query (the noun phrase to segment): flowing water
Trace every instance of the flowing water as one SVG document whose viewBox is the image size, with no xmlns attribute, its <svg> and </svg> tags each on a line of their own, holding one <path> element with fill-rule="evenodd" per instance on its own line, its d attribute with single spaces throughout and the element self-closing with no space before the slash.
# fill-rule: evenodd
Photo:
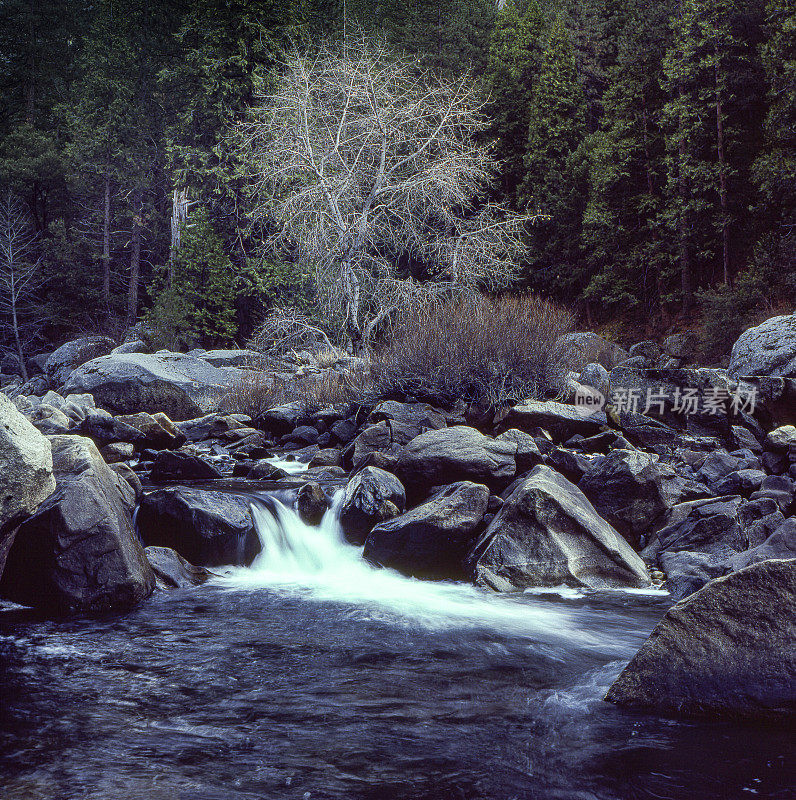
<svg viewBox="0 0 796 800">
<path fill-rule="evenodd" d="M 0 798 L 7 800 L 250 800 L 264 798 L 346 798 L 410 800 L 676 798 L 787 798 L 790 794 L 787 733 L 760 726 L 670 719 L 624 711 L 600 700 L 606 689 L 667 608 L 665 599 L 652 593 L 584 593 L 571 590 L 500 598 L 463 585 L 419 582 L 365 564 L 358 549 L 343 543 L 334 508 L 317 528 L 309 528 L 278 500 L 252 499 L 264 550 L 250 569 L 230 569 L 200 589 L 163 592 L 126 617 L 41 621 L 32 612 L 8 609 L 0 613 Z"/>
</svg>

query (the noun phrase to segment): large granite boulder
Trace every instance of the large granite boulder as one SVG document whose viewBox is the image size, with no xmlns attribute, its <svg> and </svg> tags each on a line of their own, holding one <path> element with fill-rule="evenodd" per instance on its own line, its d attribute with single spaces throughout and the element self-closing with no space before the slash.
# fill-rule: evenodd
<svg viewBox="0 0 796 800">
<path fill-rule="evenodd" d="M 466 425 L 436 430 L 430 430 L 416 437 L 405 446 L 398 461 L 397 472 L 410 497 L 426 496 L 431 487 L 446 485 L 459 481 L 470 481 L 484 484 L 492 488 L 502 488 L 509 484 L 516 472 L 515 455 L 518 449 L 515 442 L 493 439 Z"/>
<path fill-rule="evenodd" d="M 605 700 L 627 706 L 671 713 L 741 717 L 779 717 L 793 714 L 796 703 L 796 649 L 793 645 L 796 634 L 796 559 L 765 561 L 714 580 L 670 609 L 608 691 Z"/>
<path fill-rule="evenodd" d="M 163 450 L 158 453 L 153 464 L 149 478 L 156 483 L 185 480 L 209 480 L 221 478 L 222 474 L 215 466 L 199 456 L 186 452 Z"/>
<path fill-rule="evenodd" d="M 86 437 L 70 436 L 52 436 L 51 441 L 56 490 L 40 507 L 34 516 L 20 526 L 9 552 L 5 570 L 0 581 L 0 594 L 14 602 L 55 611 L 92 611 L 132 607 L 150 595 L 155 585 L 154 576 L 133 528 L 131 515 L 136 496 L 130 486 L 103 461 L 94 443 Z"/>
<path fill-rule="evenodd" d="M 53 352 L 47 359 L 44 366 L 44 370 L 54 387 L 59 387 L 66 382 L 73 370 L 91 360 L 109 354 L 115 346 L 115 342 L 107 336 L 90 336 L 81 338 L 65 343 Z"/>
<path fill-rule="evenodd" d="M 8 550 L 13 542 L 14 528 L 37 509 L 55 490 L 51 448 L 49 440 L 34 427 L 1 392 L 0 394 L 0 576 L 2 574 Z"/>
<path fill-rule="evenodd" d="M 374 526 L 400 514 L 406 507 L 406 497 L 403 485 L 395 476 L 381 469 L 369 466 L 364 468 L 351 479 L 346 487 L 340 513 L 340 522 L 346 539 L 353 544 L 362 545 Z"/>
<path fill-rule="evenodd" d="M 744 331 L 733 346 L 728 371 L 729 375 L 735 378 L 742 376 L 766 376 L 796 378 L 796 314 L 772 317 L 759 325 Z"/>
<path fill-rule="evenodd" d="M 224 393 L 243 372 L 235 367 L 216 367 L 204 360 L 185 354 L 160 351 L 154 354 L 132 353 L 108 355 L 87 362 L 72 372 L 63 389 L 63 393 L 90 393 L 100 406 L 118 414 L 133 414 L 143 411 L 148 413 L 163 412 L 175 420 L 193 419 L 213 410 Z"/>
<path fill-rule="evenodd" d="M 204 568 L 192 565 L 171 548 L 150 546 L 145 548 L 145 554 L 155 575 L 157 588 L 165 590 L 194 587 L 203 583 L 210 577 L 209 571 Z"/>
<path fill-rule="evenodd" d="M 401 515 L 374 527 L 367 538 L 363 554 L 366 559 L 381 566 L 393 568 L 411 576 L 436 579 L 459 579 L 464 577 L 464 561 L 487 510 L 490 492 L 485 485 L 463 481 L 445 487 L 433 495 L 424 503 Z"/>
<path fill-rule="evenodd" d="M 601 459 L 594 461 L 589 467 L 578 485 L 604 519 L 615 528 L 631 543 L 638 544 L 659 522 L 670 506 L 665 488 L 666 482 L 673 474 L 671 468 L 661 464 L 658 456 L 634 450 L 616 449 Z"/>
<path fill-rule="evenodd" d="M 599 433 L 603 427 L 607 425 L 607 418 L 603 410 L 585 414 L 584 408 L 554 401 L 529 401 L 511 408 L 503 422 L 506 427 L 528 432 L 541 428 L 548 431 L 556 441 L 565 441 L 577 434 L 586 437 Z"/>
<path fill-rule="evenodd" d="M 773 559 L 796 559 L 796 517 L 792 517 L 783 521 L 766 540 L 760 544 L 734 556 L 729 560 L 729 565 L 732 570 L 738 570 L 754 564 Z"/>
<path fill-rule="evenodd" d="M 249 565 L 262 548 L 253 522 L 248 502 L 245 498 L 224 493 L 183 488 L 168 488 L 155 491 L 143 497 L 137 519 L 140 534 L 144 544 L 172 548 L 192 564 L 199 566 Z"/>
<path fill-rule="evenodd" d="M 562 584 L 592 588 L 643 587 L 651 584 L 644 563 L 620 534 L 601 518 L 583 493 L 574 485 L 548 467 L 540 465 L 514 488 L 471 553 L 470 558 L 476 583 L 501 591 L 512 591 L 534 586 L 556 586 Z"/>
</svg>

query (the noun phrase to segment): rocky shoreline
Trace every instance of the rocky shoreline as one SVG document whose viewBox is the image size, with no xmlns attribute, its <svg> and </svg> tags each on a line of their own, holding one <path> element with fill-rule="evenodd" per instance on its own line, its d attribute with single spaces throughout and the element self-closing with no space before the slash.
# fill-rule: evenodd
<svg viewBox="0 0 796 800">
<path fill-rule="evenodd" d="M 444 406 L 405 397 L 307 410 L 299 402 L 273 407 L 256 418 L 217 410 L 218 392 L 254 363 L 248 351 L 142 352 L 135 341 L 112 350 L 110 340 L 80 340 L 60 347 L 27 386 L 6 381 L 0 400 L 0 499 L 0 597 L 52 613 L 122 611 L 142 602 L 155 590 L 199 584 L 214 566 L 251 564 L 261 546 L 246 498 L 219 489 L 233 479 L 290 493 L 307 524 L 317 524 L 336 492 L 343 491 L 339 517 L 346 537 L 370 562 L 417 578 L 464 580 L 499 593 L 560 584 L 595 589 L 665 586 L 675 604 L 610 690 L 609 701 L 668 712 L 773 717 L 794 711 L 794 637 L 796 556 L 796 316 L 775 318 L 739 338 L 728 370 L 692 367 L 687 339 L 636 345 L 627 353 L 591 334 L 576 334 L 583 357 L 579 372 L 570 374 L 567 396 L 491 410 L 462 402 Z M 576 403 L 586 390 L 600 391 L 610 402 L 594 411 Z M 621 401 L 629 391 L 648 401 L 635 409 Z M 292 476 L 273 462 L 301 464 Z"/>
</svg>

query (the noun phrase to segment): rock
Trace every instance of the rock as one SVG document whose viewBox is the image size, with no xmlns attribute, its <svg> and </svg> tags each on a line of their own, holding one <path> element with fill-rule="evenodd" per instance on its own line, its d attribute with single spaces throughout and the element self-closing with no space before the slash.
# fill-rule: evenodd
<svg viewBox="0 0 796 800">
<path fill-rule="evenodd" d="M 636 545 L 656 527 L 671 505 L 664 485 L 673 475 L 673 469 L 660 463 L 658 456 L 638 451 L 618 449 L 590 465 L 578 485 L 600 515 L 630 542 Z"/>
<path fill-rule="evenodd" d="M 400 514 L 406 508 L 406 497 L 404 487 L 395 476 L 379 468 L 368 466 L 355 474 L 346 487 L 340 513 L 340 522 L 346 539 L 353 544 L 362 545 L 374 526 Z"/>
<path fill-rule="evenodd" d="M 600 364 L 592 363 L 585 366 L 578 377 L 578 380 L 581 385 L 594 388 L 605 397 L 608 397 L 610 393 L 610 380 L 608 371 Z"/>
<path fill-rule="evenodd" d="M 739 570 L 751 565 L 773 559 L 796 559 L 796 518 L 792 517 L 783 521 L 765 541 L 754 547 L 730 558 L 729 565 L 732 570 Z"/>
<path fill-rule="evenodd" d="M 683 440 L 682 434 L 663 423 L 640 413 L 621 411 L 616 416 L 616 421 L 628 440 L 635 446 L 649 449 L 661 454 L 670 452 L 677 446 L 682 444 Z"/>
<path fill-rule="evenodd" d="M 674 506 L 669 513 L 666 526 L 659 530 L 650 544 L 642 553 L 645 559 L 652 560 L 660 553 L 667 550 L 674 552 L 683 550 L 709 553 L 722 558 L 727 558 L 736 553 L 746 549 L 748 541 L 745 533 L 741 527 L 738 515 L 743 499 L 739 497 L 726 497 L 686 502 Z"/>
<path fill-rule="evenodd" d="M 402 450 L 397 467 L 397 473 L 406 489 L 408 497 L 422 497 L 430 487 L 445 485 L 459 481 L 470 481 L 484 484 L 492 488 L 503 488 L 512 480 L 516 472 L 515 455 L 518 447 L 514 442 L 492 439 L 469 427 L 459 426 L 438 430 L 431 430 L 416 437 Z"/>
<path fill-rule="evenodd" d="M 110 353 L 115 346 L 115 342 L 107 336 L 89 336 L 67 342 L 54 351 L 47 359 L 44 370 L 52 384 L 57 387 L 66 383 L 70 375 L 74 370 L 87 362 Z"/>
<path fill-rule="evenodd" d="M 516 429 L 510 429 L 496 437 L 496 441 L 506 441 L 517 445 L 517 451 L 515 455 L 516 471 L 519 475 L 529 471 L 542 462 L 542 454 L 536 441 L 530 434 Z"/>
<path fill-rule="evenodd" d="M 276 466 L 266 459 L 262 459 L 252 466 L 245 477 L 255 480 L 264 480 L 277 481 L 290 477 L 288 473 L 283 469 Z"/>
<path fill-rule="evenodd" d="M 580 434 L 586 437 L 599 433 L 603 427 L 607 425 L 607 418 L 602 410 L 587 415 L 573 406 L 553 401 L 529 401 L 510 410 L 505 420 L 505 425 L 529 432 L 538 427 L 549 431 L 555 441 L 565 441 L 575 434 Z"/>
<path fill-rule="evenodd" d="M 651 362 L 657 360 L 661 354 L 661 349 L 656 342 L 650 340 L 646 340 L 632 345 L 629 349 L 628 353 L 630 358 L 640 357 Z"/>
<path fill-rule="evenodd" d="M 192 565 L 171 548 L 151 546 L 145 548 L 145 553 L 156 578 L 157 588 L 165 590 L 194 587 L 204 583 L 211 575 L 206 569 Z"/>
<path fill-rule="evenodd" d="M 141 481 L 137 474 L 125 463 L 109 464 L 110 468 L 128 484 L 132 490 L 136 503 L 141 499 L 143 492 Z"/>
<path fill-rule="evenodd" d="M 762 498 L 742 503 L 738 510 L 738 517 L 741 528 L 745 535 L 747 548 L 754 548 L 761 544 L 784 522 L 785 518 L 776 502 L 770 498 Z"/>
<path fill-rule="evenodd" d="M 776 452 L 783 452 L 788 451 L 791 446 L 796 444 L 796 426 L 790 425 L 785 426 L 781 426 L 770 432 L 766 437 L 764 444 L 766 448 Z"/>
<path fill-rule="evenodd" d="M 601 460 L 601 456 L 596 459 L 592 459 L 580 453 L 560 447 L 555 447 L 546 454 L 544 458 L 544 463 L 551 467 L 570 481 L 576 484 L 581 480 L 584 475 L 590 468 L 594 460 Z"/>
<path fill-rule="evenodd" d="M 733 345 L 728 373 L 731 377 L 750 376 L 766 376 L 796 378 L 796 313 L 771 318 L 757 326 L 746 330 Z"/>
<path fill-rule="evenodd" d="M 756 455 L 762 453 L 763 447 L 754 434 L 748 428 L 738 425 L 733 425 L 731 428 L 733 441 L 736 448 L 741 449 L 746 449 Z"/>
<path fill-rule="evenodd" d="M 165 450 L 158 453 L 151 470 L 150 478 L 155 483 L 161 482 L 183 480 L 200 480 L 221 478 L 222 474 L 211 464 L 197 456 L 186 453 Z"/>
<path fill-rule="evenodd" d="M 88 410 L 86 416 L 76 429 L 80 433 L 90 438 L 100 446 L 115 442 L 125 442 L 142 446 L 146 437 L 137 429 L 117 418 L 112 417 L 109 413 L 103 410 Z"/>
<path fill-rule="evenodd" d="M 300 425 L 300 421 L 306 415 L 300 403 L 290 403 L 273 407 L 263 412 L 258 419 L 259 424 L 262 428 L 275 436 L 282 436 L 290 432 Z"/>
<path fill-rule="evenodd" d="M 182 445 L 188 439 L 182 432 L 175 428 L 170 419 L 165 415 L 159 414 L 160 419 L 145 412 L 139 412 L 135 414 L 117 416 L 116 420 L 139 431 L 143 437 L 138 443 L 139 447 L 156 450 L 173 449 Z"/>
<path fill-rule="evenodd" d="M 697 591 L 712 579 L 719 577 L 727 571 L 726 562 L 720 557 L 706 553 L 685 551 L 673 552 L 666 551 L 660 555 L 659 562 L 666 577 L 666 587 L 673 600 L 680 600 Z"/>
<path fill-rule="evenodd" d="M 485 485 L 463 481 L 445 487 L 430 497 L 427 501 L 413 509 L 373 528 L 366 540 L 363 554 L 366 559 L 382 566 L 396 569 L 410 576 L 435 579 L 455 579 L 464 577 L 463 562 L 487 510 L 489 491 Z"/>
<path fill-rule="evenodd" d="M 444 415 L 426 403 L 401 403 L 393 401 L 386 401 L 377 405 L 368 417 L 369 423 L 376 423 L 386 421 L 391 430 L 393 440 L 401 444 L 405 444 L 418 435 L 428 430 L 436 430 L 446 427 L 446 421 Z"/>
<path fill-rule="evenodd" d="M 13 541 L 15 527 L 34 512 L 55 490 L 55 482 L 50 441 L 28 421 L 4 395 L 0 393 L 0 577 L 3 570 L 8 551 Z"/>
<path fill-rule="evenodd" d="M 247 499 L 224 493 L 180 487 L 157 490 L 143 497 L 137 518 L 140 534 L 144 544 L 172 548 L 191 563 L 200 566 L 249 565 L 261 550 L 261 543 L 254 526 Z"/>
<path fill-rule="evenodd" d="M 394 469 L 402 450 L 401 446 L 393 441 L 392 430 L 387 420 L 365 427 L 343 452 L 344 462 L 355 469 L 368 464 L 380 466 L 390 470 Z M 377 454 L 381 457 L 377 461 L 371 457 Z"/>
<path fill-rule="evenodd" d="M 333 424 L 330 428 L 330 433 L 334 441 L 342 445 L 348 444 L 355 438 L 357 430 L 357 426 L 355 422 L 349 418 L 345 420 L 341 420 Z"/>
<path fill-rule="evenodd" d="M 318 467 L 342 467 L 343 463 L 342 455 L 340 451 L 333 448 L 319 450 L 313 457 L 309 463 L 309 468 Z"/>
<path fill-rule="evenodd" d="M 175 423 L 175 429 L 191 442 L 197 442 L 220 437 L 229 432 L 246 427 L 245 422 L 241 420 L 242 415 L 232 415 L 210 414 L 199 418 Z M 250 418 L 245 417 L 246 421 L 251 422 Z"/>
<path fill-rule="evenodd" d="M 628 358 L 628 353 L 618 345 L 590 332 L 579 332 L 565 335 L 558 341 L 567 347 L 572 354 L 570 366 L 573 369 L 581 369 L 589 363 L 598 363 L 610 371 L 615 366 Z"/>
<path fill-rule="evenodd" d="M 88 438 L 70 435 L 51 437 L 56 490 L 42 505 L 33 517 L 21 525 L 9 552 L 5 570 L 0 583 L 0 594 L 14 602 L 55 611 L 92 611 L 133 607 L 150 595 L 155 585 L 154 576 L 132 526 L 130 488 L 102 459 L 94 443 Z"/>
<path fill-rule="evenodd" d="M 128 342 L 126 342 L 114 348 L 110 352 L 111 355 L 121 355 L 131 353 L 147 353 L 151 351 L 149 347 L 143 340 L 135 340 Z"/>
<path fill-rule="evenodd" d="M 603 520 L 578 488 L 546 466 L 540 465 L 511 492 L 469 557 L 476 583 L 501 591 L 519 590 L 532 586 L 556 586 L 561 584 L 599 588 L 648 586 L 650 582 L 644 563 L 621 536 Z"/>
<path fill-rule="evenodd" d="M 262 355 L 253 350 L 241 349 L 219 349 L 210 351 L 198 350 L 190 351 L 189 355 L 198 357 L 212 365 L 218 367 L 233 367 L 256 368 L 262 363 L 263 359 Z"/>
<path fill-rule="evenodd" d="M 175 420 L 193 419 L 213 409 L 223 393 L 242 373 L 239 369 L 215 367 L 203 360 L 184 354 L 161 351 L 154 354 L 133 353 L 109 355 L 94 359 L 77 368 L 65 383 L 63 392 L 85 392 L 91 394 L 100 406 L 118 414 L 130 414 L 142 411 L 152 414 L 162 412 Z"/>
<path fill-rule="evenodd" d="M 100 449 L 100 453 L 106 463 L 110 465 L 129 460 L 133 458 L 135 451 L 133 444 L 121 442 L 115 442 L 104 446 Z"/>
<path fill-rule="evenodd" d="M 770 475 L 764 478 L 759 489 L 750 495 L 750 500 L 755 500 L 765 498 L 769 498 L 773 500 L 786 515 L 794 501 L 794 485 L 788 476 Z"/>
<path fill-rule="evenodd" d="M 792 714 L 796 703 L 796 650 L 793 646 L 796 615 L 796 559 L 766 561 L 714 580 L 670 609 L 608 691 L 605 700 L 622 705 L 670 713 L 740 717 L 778 717 Z"/>
<path fill-rule="evenodd" d="M 72 425 L 72 421 L 60 410 L 46 403 L 42 403 L 37 407 L 27 414 L 28 417 L 34 426 L 41 432 L 46 435 L 55 435 L 68 433 Z"/>
<path fill-rule="evenodd" d="M 662 347 L 663 352 L 679 360 L 687 362 L 692 362 L 695 358 L 697 354 L 699 346 L 699 340 L 696 334 L 689 331 L 671 335 L 664 339 Z"/>
<path fill-rule="evenodd" d="M 299 426 L 291 432 L 285 435 L 284 442 L 294 442 L 301 445 L 316 444 L 319 435 L 317 429 L 311 426 Z"/>
<path fill-rule="evenodd" d="M 744 468 L 743 459 L 731 455 L 725 451 L 718 450 L 709 454 L 697 472 L 697 478 L 716 491 L 720 483 L 731 473 Z"/>
<path fill-rule="evenodd" d="M 760 488 L 766 476 L 765 471 L 754 469 L 742 469 L 728 474 L 715 484 L 715 490 L 718 495 L 741 495 L 747 497 Z"/>
<path fill-rule="evenodd" d="M 328 499 L 320 485 L 316 482 L 308 482 L 301 486 L 297 495 L 297 512 L 300 518 L 308 525 L 318 525 L 328 509 L 330 505 Z"/>
</svg>

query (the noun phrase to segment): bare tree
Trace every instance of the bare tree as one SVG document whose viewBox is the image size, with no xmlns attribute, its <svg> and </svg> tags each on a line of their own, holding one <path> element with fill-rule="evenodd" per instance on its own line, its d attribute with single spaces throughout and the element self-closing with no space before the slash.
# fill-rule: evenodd
<svg viewBox="0 0 796 800">
<path fill-rule="evenodd" d="M 23 325 L 22 318 L 23 313 L 22 304 L 41 283 L 39 271 L 40 259 L 35 257 L 34 249 L 37 237 L 23 204 L 11 191 L 7 190 L 0 198 L 0 311 L 10 318 L 9 326 L 13 337 L 23 379 L 27 381 L 28 377 L 23 349 L 22 336 Z"/>
<path fill-rule="evenodd" d="M 275 230 L 267 244 L 292 250 L 302 266 L 315 274 L 321 306 L 327 314 L 341 318 L 356 349 L 360 347 L 374 325 L 393 309 L 407 304 L 414 297 L 447 290 L 503 288 L 515 277 L 524 246 L 522 233 L 529 219 L 485 200 L 485 191 L 491 182 L 493 161 L 489 148 L 477 142 L 484 128 L 483 99 L 470 75 L 453 83 L 419 70 L 416 64 L 363 37 L 341 53 L 325 46 L 310 56 L 293 51 L 273 92 L 262 96 L 241 131 L 257 199 L 257 218 Z M 424 280 L 400 279 L 395 266 L 401 259 L 423 264 Z"/>
</svg>

